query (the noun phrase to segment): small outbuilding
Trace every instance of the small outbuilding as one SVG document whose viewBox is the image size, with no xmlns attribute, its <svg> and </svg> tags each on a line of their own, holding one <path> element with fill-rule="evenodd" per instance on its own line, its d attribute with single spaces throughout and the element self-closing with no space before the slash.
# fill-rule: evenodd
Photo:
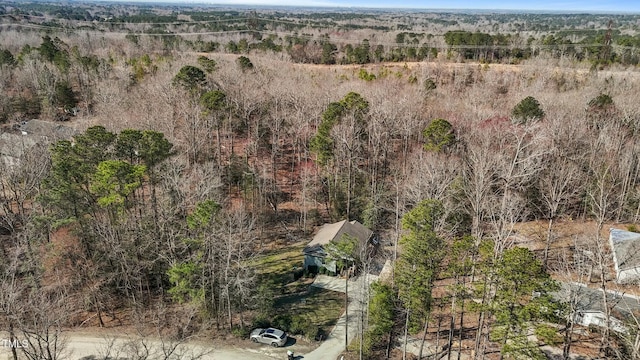
<svg viewBox="0 0 640 360">
<path fill-rule="evenodd" d="M 304 269 L 312 271 L 324 268 L 330 272 L 335 273 L 337 269 L 335 260 L 327 259 L 327 253 L 324 247 L 332 242 L 341 240 L 346 235 L 350 236 L 358 240 L 359 244 L 371 244 L 375 242 L 372 231 L 357 221 L 350 221 L 344 220 L 336 223 L 328 224 L 323 225 L 310 243 L 303 249 L 304 257 Z"/>
<path fill-rule="evenodd" d="M 640 281 L 640 234 L 634 232 L 611 228 L 610 233 L 609 240 L 613 257 L 613 261 L 616 273 L 616 281 L 619 283 L 628 283 Z"/>
</svg>

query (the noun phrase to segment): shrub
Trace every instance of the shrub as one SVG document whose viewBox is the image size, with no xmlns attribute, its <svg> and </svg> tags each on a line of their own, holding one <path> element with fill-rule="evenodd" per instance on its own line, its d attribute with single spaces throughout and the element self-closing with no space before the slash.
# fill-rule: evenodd
<svg viewBox="0 0 640 360">
<path fill-rule="evenodd" d="M 423 85 L 425 90 L 428 91 L 436 90 L 437 86 L 434 80 L 430 78 L 428 78 L 424 80 L 424 84 Z"/>
<path fill-rule="evenodd" d="M 614 104 L 613 100 L 609 95 L 600 93 L 597 97 L 596 97 L 592 99 L 588 102 L 588 106 L 592 109 L 599 110 L 605 110 L 609 107 L 613 106 Z"/>
<path fill-rule="evenodd" d="M 246 70 L 253 69 L 254 66 L 248 57 L 244 56 L 240 56 L 237 60 L 238 65 L 240 66 L 241 70 L 245 71 Z"/>
<path fill-rule="evenodd" d="M 609 95 L 600 93 L 597 97 L 592 99 L 588 102 L 588 106 L 586 110 L 587 114 L 587 119 L 590 126 L 594 127 L 599 128 L 609 121 L 616 117 L 616 108 L 615 104 L 613 100 Z"/>
<path fill-rule="evenodd" d="M 366 69 L 360 69 L 358 74 L 358 78 L 362 80 L 369 81 L 375 80 L 376 78 L 376 76 L 374 74 L 370 73 L 368 73 Z"/>
<path fill-rule="evenodd" d="M 267 328 L 271 326 L 269 319 L 265 316 L 261 314 L 257 316 L 256 316 L 253 321 L 253 328 Z"/>
<path fill-rule="evenodd" d="M 304 269 L 300 268 L 295 268 L 293 271 L 293 277 L 294 281 L 296 281 L 302 277 L 304 275 L 305 271 Z"/>
<path fill-rule="evenodd" d="M 308 320 L 303 317 L 304 316 L 299 315 L 295 315 L 291 318 L 291 322 L 289 328 L 289 333 L 293 335 L 297 335 L 306 333 L 306 329 L 308 326 Z"/>
<path fill-rule="evenodd" d="M 3 65 L 13 66 L 17 63 L 16 62 L 14 57 L 10 51 L 6 49 L 2 49 L 1 51 L 0 49 L 0 66 Z"/>
<path fill-rule="evenodd" d="M 321 330 L 318 326 L 311 323 L 307 323 L 304 330 L 304 334 L 308 340 L 319 340 L 321 334 L 322 334 Z"/>
<path fill-rule="evenodd" d="M 249 330 L 250 329 L 246 327 L 234 326 L 231 330 L 232 335 L 238 338 L 246 338 L 248 337 L 250 332 Z"/>
<path fill-rule="evenodd" d="M 290 315 L 286 314 L 282 315 L 279 315 L 274 318 L 272 322 L 272 326 L 283 330 L 289 332 L 291 327 L 292 321 L 292 319 Z"/>
<path fill-rule="evenodd" d="M 204 56 L 199 56 L 197 60 L 199 65 L 208 73 L 212 73 L 216 68 L 217 62 Z"/>
</svg>

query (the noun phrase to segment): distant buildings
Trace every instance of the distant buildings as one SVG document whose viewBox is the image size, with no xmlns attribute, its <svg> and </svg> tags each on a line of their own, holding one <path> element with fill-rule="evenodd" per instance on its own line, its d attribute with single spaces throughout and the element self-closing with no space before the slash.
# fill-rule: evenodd
<svg viewBox="0 0 640 360">
<path fill-rule="evenodd" d="M 15 129 L 15 132 L 8 132 L 0 133 L 0 165 L 7 166 L 16 166 L 24 154 L 38 144 L 47 145 L 56 141 L 66 139 L 71 139 L 77 132 L 73 129 L 59 123 L 33 119 L 23 123 Z"/>
</svg>

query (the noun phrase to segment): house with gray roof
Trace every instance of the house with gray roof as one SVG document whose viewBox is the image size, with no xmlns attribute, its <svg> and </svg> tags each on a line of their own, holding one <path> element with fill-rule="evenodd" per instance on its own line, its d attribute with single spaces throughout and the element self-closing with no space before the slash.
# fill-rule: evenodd
<svg viewBox="0 0 640 360">
<path fill-rule="evenodd" d="M 569 315 L 576 324 L 587 327 L 593 326 L 602 328 L 607 326 L 607 311 L 609 314 L 609 322 L 608 327 L 616 332 L 624 334 L 628 333 L 628 327 L 640 313 L 640 298 L 632 295 L 610 290 L 606 290 L 606 295 L 607 309 L 604 305 L 604 298 L 602 289 L 588 287 L 586 284 L 571 282 L 560 282 L 560 288 L 554 295 L 555 298 L 564 302 L 571 304 L 570 308 L 572 311 Z"/>
<path fill-rule="evenodd" d="M 22 123 L 19 128 L 22 134 L 38 140 L 42 140 L 48 143 L 51 143 L 56 141 L 70 139 L 77 134 L 76 130 L 66 125 L 63 125 L 58 122 L 45 121 L 37 119 L 33 119 Z"/>
<path fill-rule="evenodd" d="M 358 240 L 360 244 L 368 244 L 374 242 L 373 232 L 357 221 L 350 221 L 345 220 L 335 223 L 323 225 L 310 243 L 303 249 L 304 257 L 304 268 L 308 270 L 311 268 L 319 269 L 324 268 L 333 273 L 337 270 L 335 261 L 327 258 L 327 254 L 325 247 L 332 242 L 340 241 L 345 236 L 350 236 Z"/>
<path fill-rule="evenodd" d="M 616 275 L 616 281 L 619 283 L 628 283 L 640 281 L 640 234 L 634 232 L 611 228 L 610 233 L 609 240 L 611 248 Z"/>
<path fill-rule="evenodd" d="M 9 133 L 0 133 L 0 165 L 10 166 L 8 167 L 16 166 L 21 158 L 24 156 L 25 152 L 32 148 L 37 142 L 33 138 L 22 135 Z"/>
<path fill-rule="evenodd" d="M 7 166 L 16 166 L 24 155 L 37 144 L 42 144 L 47 145 L 56 141 L 66 139 L 70 139 L 78 132 L 67 126 L 54 122 L 40 120 L 34 119 L 23 123 L 16 127 L 14 132 L 0 132 L 0 165 Z"/>
</svg>

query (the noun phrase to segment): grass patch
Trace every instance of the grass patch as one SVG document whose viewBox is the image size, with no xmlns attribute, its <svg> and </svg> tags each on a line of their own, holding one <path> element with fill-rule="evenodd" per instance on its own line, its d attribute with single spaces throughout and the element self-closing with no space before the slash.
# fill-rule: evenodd
<svg viewBox="0 0 640 360">
<path fill-rule="evenodd" d="M 290 319 L 302 317 L 305 324 L 319 328 L 322 334 L 328 334 L 344 311 L 344 305 L 345 295 L 342 293 L 310 286 L 313 280 L 303 277 L 294 281 L 294 269 L 300 269 L 303 265 L 304 256 L 302 252 L 307 242 L 301 242 L 293 245 L 270 251 L 257 258 L 249 266 L 254 266 L 259 278 L 258 282 L 265 289 L 263 297 L 273 299 L 273 303 L 260 312 L 269 320 L 284 316 Z"/>
<path fill-rule="evenodd" d="M 302 317 L 311 324 L 319 327 L 324 334 L 328 334 L 344 311 L 344 306 L 345 294 L 343 293 L 310 286 L 308 291 L 303 292 L 280 297 L 276 302 L 275 309 L 282 309 L 278 312 L 286 313 L 292 316 L 298 315 Z"/>
<path fill-rule="evenodd" d="M 283 248 L 270 251 L 257 259 L 253 265 L 258 273 L 262 275 L 281 275 L 284 273 L 290 273 L 294 267 L 302 267 L 304 258 L 304 256 L 302 252 L 306 243 L 299 243 Z"/>
<path fill-rule="evenodd" d="M 304 256 L 302 252 L 307 242 L 301 242 L 296 244 L 267 252 L 255 260 L 250 266 L 254 267 L 258 276 L 258 283 L 269 287 L 274 296 L 279 296 L 298 292 L 304 290 L 300 288 L 305 284 L 304 278 L 302 281 L 294 281 L 294 269 L 301 269 L 303 265 Z"/>
</svg>

